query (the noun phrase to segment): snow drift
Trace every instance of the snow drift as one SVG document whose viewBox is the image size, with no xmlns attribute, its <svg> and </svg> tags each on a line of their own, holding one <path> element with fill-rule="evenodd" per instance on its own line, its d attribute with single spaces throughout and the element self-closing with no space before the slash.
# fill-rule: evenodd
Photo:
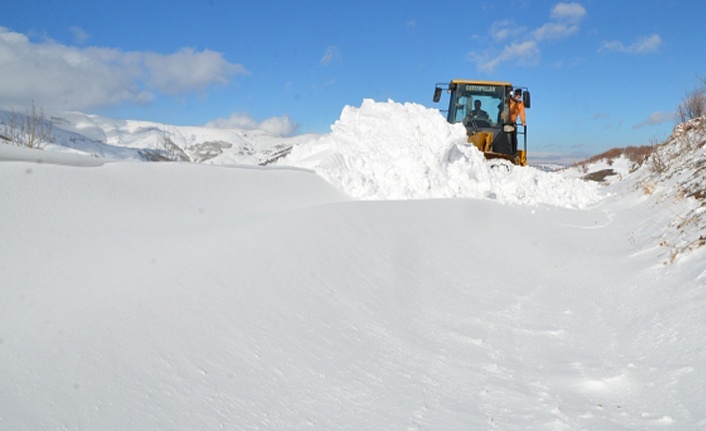
<svg viewBox="0 0 706 431">
<path fill-rule="evenodd" d="M 595 184 L 570 179 L 531 168 L 522 168 L 503 161 L 487 162 L 482 154 L 474 147 L 466 144 L 466 133 L 462 124 L 450 125 L 437 110 L 410 103 L 401 104 L 391 101 L 384 103 L 366 99 L 359 108 L 348 106 L 343 109 L 340 119 L 331 127 L 331 133 L 314 140 L 296 145 L 289 156 L 281 160 L 279 164 L 310 168 L 342 190 L 357 198 L 374 200 L 461 197 L 488 198 L 505 203 L 534 205 L 543 203 L 557 206 L 586 207 L 599 200 L 600 194 Z"/>
<path fill-rule="evenodd" d="M 155 160 L 175 160 L 224 165 L 242 164 L 258 165 L 292 148 L 290 156 L 279 160 L 278 164 L 312 169 L 339 189 L 358 199 L 373 200 L 464 197 L 493 199 L 503 203 L 533 205 L 544 204 L 577 208 L 589 207 L 601 198 L 601 192 L 595 184 L 555 175 L 532 168 L 519 168 L 502 161 L 487 162 L 479 151 L 467 145 L 464 128 L 460 125 L 449 125 L 438 110 L 411 103 L 381 102 L 365 99 L 360 107 L 346 106 L 329 134 L 277 137 L 260 130 L 243 130 L 203 127 L 171 126 L 132 120 L 115 120 L 93 115 L 65 113 L 51 117 L 54 131 L 54 141 L 44 146 L 46 151 L 84 154 L 106 159 Z"/>
</svg>

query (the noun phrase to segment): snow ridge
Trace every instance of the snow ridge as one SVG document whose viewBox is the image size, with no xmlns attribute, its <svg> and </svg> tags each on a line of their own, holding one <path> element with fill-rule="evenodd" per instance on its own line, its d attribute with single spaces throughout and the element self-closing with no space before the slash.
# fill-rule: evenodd
<svg viewBox="0 0 706 431">
<path fill-rule="evenodd" d="M 680 255 L 688 255 L 693 250 L 706 244 L 706 158 L 706 116 L 702 116 L 676 126 L 672 135 L 663 143 L 657 146 L 648 160 L 627 183 L 631 189 L 648 195 L 652 204 L 666 214 L 664 218 L 670 221 L 665 226 L 659 225 L 660 230 L 647 229 L 666 251 L 666 256 L 669 262 L 674 262 Z"/>
<path fill-rule="evenodd" d="M 54 130 L 52 142 L 45 144 L 43 150 L 52 152 L 82 154 L 103 159 L 150 161 L 176 160 L 219 165 L 258 165 L 277 158 L 292 149 L 287 157 L 277 160 L 277 164 L 311 169 L 349 196 L 363 200 L 396 200 L 463 197 L 489 199 L 508 204 L 533 205 L 545 204 L 571 208 L 587 208 L 603 198 L 598 185 L 528 167 L 519 168 L 503 161 L 487 162 L 479 151 L 466 143 L 465 129 L 460 125 L 449 125 L 438 110 L 412 103 L 380 102 L 365 98 L 360 107 L 346 106 L 328 135 L 311 134 L 288 137 L 274 136 L 262 130 L 245 130 L 195 126 L 169 126 L 151 122 L 113 119 L 73 112 L 66 112 L 50 117 Z M 9 114 L 0 112 L 0 121 L 7 121 Z"/>
<path fill-rule="evenodd" d="M 466 143 L 466 134 L 463 125 L 449 125 L 438 110 L 412 103 L 378 102 L 366 98 L 359 108 L 347 106 L 343 109 L 340 119 L 332 126 L 330 134 L 296 146 L 288 157 L 281 160 L 278 164 L 305 167 L 314 170 L 333 184 L 358 199 L 381 200 L 466 197 L 491 199 L 510 204 L 547 204 L 564 207 L 579 208 L 590 206 L 602 197 L 596 184 L 568 178 L 529 167 L 518 167 L 503 161 L 487 162 L 479 151 Z"/>
</svg>

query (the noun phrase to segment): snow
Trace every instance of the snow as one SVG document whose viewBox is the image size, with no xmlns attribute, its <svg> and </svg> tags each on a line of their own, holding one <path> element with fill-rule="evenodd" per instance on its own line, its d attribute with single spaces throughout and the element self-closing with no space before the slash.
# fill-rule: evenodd
<svg viewBox="0 0 706 431">
<path fill-rule="evenodd" d="M 391 101 L 380 103 L 366 98 L 360 108 L 346 106 L 330 134 L 294 147 L 290 155 L 279 161 L 280 164 L 306 167 L 312 169 L 333 184 L 358 199 L 412 199 L 450 197 L 487 197 L 504 203 L 523 204 L 549 204 L 558 206 L 585 207 L 600 199 L 596 184 L 579 181 L 567 181 L 561 177 L 535 169 L 515 168 L 511 163 L 499 162 L 488 163 L 480 152 L 466 144 L 466 131 L 462 124 L 449 125 L 437 110 L 411 103 L 401 104 Z"/>
<path fill-rule="evenodd" d="M 699 174 L 670 170 L 659 175 L 647 166 L 605 186 L 583 182 L 574 175 L 485 163 L 477 152 L 460 147 L 461 134 L 419 105 L 364 101 L 360 107 L 347 107 L 328 135 L 300 139 L 288 158 L 268 168 L 234 161 L 236 152 L 225 151 L 205 164 L 135 162 L 132 136 L 124 134 L 123 147 L 103 141 L 82 144 L 84 154 L 102 148 L 111 158 L 84 157 L 50 145 L 43 151 L 0 145 L 0 351 L 0 430 L 357 429 L 446 429 L 549 430 L 700 429 L 706 427 L 706 329 L 704 322 L 706 271 L 703 247 L 684 248 L 671 260 L 674 249 L 660 245 L 668 232 L 686 239 L 700 236 L 699 197 L 667 192 L 690 186 Z M 677 228 L 675 214 L 694 216 L 696 222 Z M 266 139 L 271 147 L 294 138 Z M 256 151 L 248 156 L 252 163 L 265 157 Z"/>
<path fill-rule="evenodd" d="M 276 136 L 263 130 L 249 130 L 199 126 L 174 126 L 144 121 L 114 119 L 74 112 L 61 112 L 44 118 L 52 123 L 53 141 L 45 144 L 43 149 L 53 152 L 83 154 L 104 159 L 119 160 L 145 160 L 145 151 L 165 151 L 165 141 L 171 141 L 175 146 L 170 148 L 196 162 L 216 164 L 243 164 L 256 165 L 269 158 L 272 153 L 299 143 L 313 139 L 318 135 L 308 134 L 289 137 Z M 0 134 L 10 122 L 11 112 L 0 111 Z M 26 116 L 22 113 L 16 113 L 21 123 Z"/>
<path fill-rule="evenodd" d="M 589 175 L 589 170 L 594 174 L 603 174 L 597 179 L 601 179 L 603 183 L 611 184 L 615 182 L 621 181 L 630 175 L 636 168 L 635 163 L 623 154 L 619 156 L 608 160 L 604 159 L 598 160 L 586 166 L 578 167 L 561 167 L 555 170 L 565 170 L 562 175 L 567 178 L 583 178 Z"/>
</svg>

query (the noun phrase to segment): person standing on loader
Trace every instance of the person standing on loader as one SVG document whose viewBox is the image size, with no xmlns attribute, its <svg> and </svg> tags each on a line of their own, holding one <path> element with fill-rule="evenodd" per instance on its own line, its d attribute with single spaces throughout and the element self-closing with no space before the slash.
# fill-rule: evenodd
<svg viewBox="0 0 706 431">
<path fill-rule="evenodd" d="M 522 89 L 518 88 L 514 91 L 515 92 L 510 94 L 509 103 L 509 117 L 511 124 L 516 125 L 518 114 L 521 121 L 522 126 L 526 128 L 526 122 L 524 105 L 522 97 Z M 517 151 L 517 130 L 515 129 L 513 133 L 512 141 L 513 151 L 515 154 Z"/>
</svg>

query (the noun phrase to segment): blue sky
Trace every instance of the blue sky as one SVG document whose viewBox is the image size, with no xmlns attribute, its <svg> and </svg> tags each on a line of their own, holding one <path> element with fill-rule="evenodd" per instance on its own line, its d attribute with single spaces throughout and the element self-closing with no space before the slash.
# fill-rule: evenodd
<svg viewBox="0 0 706 431">
<path fill-rule="evenodd" d="M 61 109 L 170 124 L 254 127 L 264 124 L 277 133 L 327 132 L 345 105 L 359 106 L 365 97 L 381 101 L 413 102 L 444 109 L 431 101 L 434 84 L 456 78 L 503 80 L 530 88 L 533 104 L 528 113 L 530 150 L 595 154 L 611 147 L 648 144 L 667 137 L 674 125 L 673 112 L 686 93 L 699 85 L 706 72 L 703 40 L 706 35 L 706 7 L 702 0 L 546 1 L 517 0 L 503 1 L 331 1 L 121 0 L 0 0 L 0 105 L 22 110 L 33 101 L 48 111 Z"/>
</svg>

